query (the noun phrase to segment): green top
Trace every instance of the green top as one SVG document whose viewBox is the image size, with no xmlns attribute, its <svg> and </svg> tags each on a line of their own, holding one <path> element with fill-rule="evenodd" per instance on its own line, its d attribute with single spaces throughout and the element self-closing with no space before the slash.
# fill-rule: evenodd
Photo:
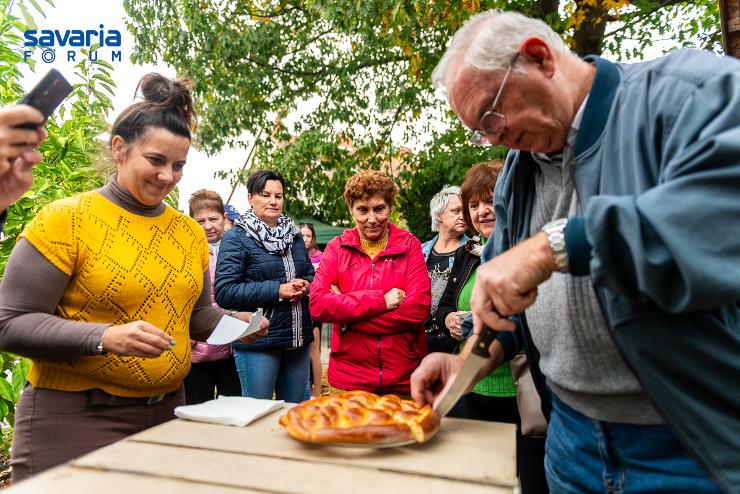
<svg viewBox="0 0 740 494">
<path fill-rule="evenodd" d="M 510 367 L 508 361 L 496 369 L 491 374 L 484 378 L 473 388 L 472 392 L 485 396 L 506 397 L 515 396 L 517 389 L 512 377 Z M 463 311 L 467 311 L 471 310 L 470 300 L 476 276 L 476 270 L 472 271 L 462 288 L 458 300 L 458 310 Z M 464 347 L 464 343 L 460 343 L 460 348 Z M 486 243 L 484 238 L 482 243 Z"/>
</svg>

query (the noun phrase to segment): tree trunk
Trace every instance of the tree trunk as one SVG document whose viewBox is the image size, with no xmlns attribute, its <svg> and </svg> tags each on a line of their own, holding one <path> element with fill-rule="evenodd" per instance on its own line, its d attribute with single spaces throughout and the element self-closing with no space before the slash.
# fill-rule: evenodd
<svg viewBox="0 0 740 494">
<path fill-rule="evenodd" d="M 740 0 L 719 0 L 721 23 L 724 49 L 726 54 L 740 59 Z"/>
<path fill-rule="evenodd" d="M 534 17 L 545 20 L 548 16 L 553 15 L 558 13 L 559 0 L 538 0 L 533 6 L 533 10 L 531 14 Z"/>
<path fill-rule="evenodd" d="M 585 16 L 584 20 L 576 27 L 573 38 L 575 46 L 572 48 L 578 55 L 582 57 L 589 54 L 601 55 L 602 51 L 602 40 L 604 36 L 606 26 L 607 12 L 602 5 L 602 0 L 597 0 L 596 4 L 593 8 L 587 3 L 582 0 L 576 0 L 577 6 L 576 14 L 582 11 Z"/>
</svg>

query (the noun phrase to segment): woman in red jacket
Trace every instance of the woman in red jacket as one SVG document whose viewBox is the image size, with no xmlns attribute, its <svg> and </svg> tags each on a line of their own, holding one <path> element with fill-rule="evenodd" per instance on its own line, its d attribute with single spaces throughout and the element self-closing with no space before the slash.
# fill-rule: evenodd
<svg viewBox="0 0 740 494">
<path fill-rule="evenodd" d="M 419 240 L 410 233 L 395 226 L 389 220 L 398 188 L 390 178 L 381 172 L 368 170 L 353 175 L 346 184 L 344 195 L 356 228 L 346 230 L 327 245 L 310 290 L 309 304 L 312 317 L 320 321 L 333 323 L 328 374 L 328 381 L 331 386 L 343 390 L 364 390 L 377 393 L 410 393 L 409 376 L 428 352 L 423 324 L 430 312 L 431 296 L 430 282 Z"/>
</svg>

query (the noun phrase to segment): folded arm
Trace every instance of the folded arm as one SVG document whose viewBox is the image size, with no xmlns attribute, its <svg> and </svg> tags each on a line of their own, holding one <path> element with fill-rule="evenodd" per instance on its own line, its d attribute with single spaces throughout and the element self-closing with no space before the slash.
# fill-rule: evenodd
<svg viewBox="0 0 740 494">
<path fill-rule="evenodd" d="M 431 307 L 431 283 L 419 241 L 415 240 L 409 249 L 406 275 L 405 300 L 395 309 L 388 311 L 352 325 L 353 329 L 368 333 L 396 333 L 401 331 L 418 330 L 429 316 Z"/>
<path fill-rule="evenodd" d="M 322 260 L 316 273 L 310 289 L 309 305 L 312 317 L 318 321 L 345 324 L 351 323 L 372 317 L 387 311 L 383 290 L 359 290 L 346 293 L 336 293 L 331 287 L 339 285 L 338 258 L 339 242 L 330 242 L 323 254 Z"/>
</svg>

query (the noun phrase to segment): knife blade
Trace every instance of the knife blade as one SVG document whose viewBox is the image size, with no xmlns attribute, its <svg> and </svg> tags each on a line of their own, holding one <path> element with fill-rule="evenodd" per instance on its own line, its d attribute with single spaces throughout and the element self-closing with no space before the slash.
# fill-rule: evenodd
<svg viewBox="0 0 740 494">
<path fill-rule="evenodd" d="M 460 370 L 455 377 L 453 381 L 447 388 L 443 395 L 435 408 L 440 417 L 445 417 L 471 384 L 481 368 L 490 359 L 489 347 L 496 338 L 497 332 L 485 326 L 483 331 L 476 342 L 471 351 L 466 357 Z"/>
</svg>

